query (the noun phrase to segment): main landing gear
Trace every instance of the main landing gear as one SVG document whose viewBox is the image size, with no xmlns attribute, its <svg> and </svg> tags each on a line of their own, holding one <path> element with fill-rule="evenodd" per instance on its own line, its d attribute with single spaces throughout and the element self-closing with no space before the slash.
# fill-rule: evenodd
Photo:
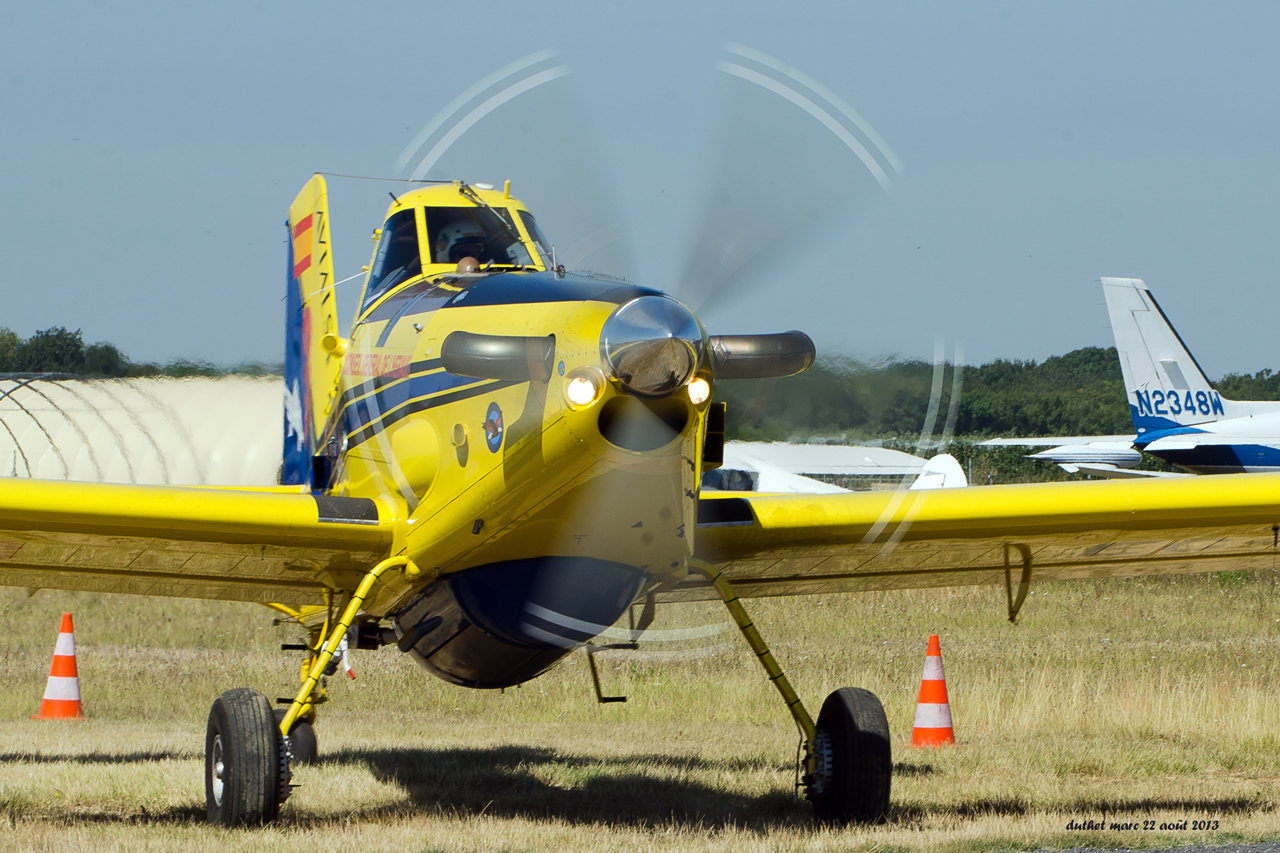
<svg viewBox="0 0 1280 853">
<path fill-rule="evenodd" d="M 228 691 L 215 701 L 209 717 L 206 744 L 206 797 L 210 823 L 224 826 L 267 823 L 276 819 L 293 786 L 291 768 L 314 756 L 315 739 L 309 716 L 320 680 L 374 584 L 385 570 L 398 567 L 411 577 L 420 570 L 404 556 L 382 561 L 366 575 L 323 642 L 297 695 L 279 720 L 264 695 L 245 688 Z M 717 568 L 699 559 L 690 562 L 711 581 L 785 702 L 804 738 L 806 772 L 800 781 L 806 797 L 813 802 L 818 820 L 833 824 L 882 822 L 888 815 L 892 764 L 887 721 L 882 705 L 872 693 L 858 688 L 843 688 L 828 695 L 815 724 L 781 670 L 730 585 Z"/>
<path fill-rule="evenodd" d="M 365 599 L 383 572 L 396 567 L 411 577 L 420 571 L 406 556 L 385 559 L 368 572 L 348 602 L 339 621 L 332 626 L 303 681 L 302 688 L 282 716 L 276 716 L 267 698 L 260 692 L 240 687 L 226 692 L 214 702 L 208 719 L 205 770 L 208 821 L 219 826 L 258 825 L 276 820 L 293 787 L 291 767 L 314 760 L 316 743 L 310 716 L 321 677 L 338 650 Z"/>
<path fill-rule="evenodd" d="M 801 780 L 805 795 L 814 805 L 816 818 L 825 823 L 836 824 L 881 822 L 888 816 L 892 762 L 887 719 L 881 703 L 875 695 L 865 689 L 845 687 L 835 691 L 826 698 L 815 724 L 769 650 L 728 582 L 714 565 L 701 560 L 692 560 L 691 565 L 707 577 L 724 601 L 728 610 L 784 700 L 804 738 L 806 771 Z"/>
<path fill-rule="evenodd" d="M 830 694 L 824 702 L 816 724 L 816 732 L 809 749 L 815 759 L 814 769 L 805 778 L 807 797 L 813 802 L 816 816 L 822 821 L 835 824 L 880 822 L 888 813 L 892 764 L 887 721 L 882 704 L 876 696 L 865 689 L 845 687 Z"/>
<path fill-rule="evenodd" d="M 305 718 L 301 718 L 294 722 L 288 733 L 288 747 L 290 766 L 315 764 L 318 760 L 318 741 L 313 721 Z M 278 728 L 286 715 L 287 710 L 277 708 L 273 713 L 276 727 Z"/>
<path fill-rule="evenodd" d="M 275 724 L 271 706 L 264 694 L 245 688 L 237 688 L 222 694 L 214 703 L 209 717 L 206 740 L 205 780 L 208 819 L 212 823 L 225 826 L 270 822 L 278 816 L 280 806 L 288 796 L 290 779 L 285 741 Z"/>
</svg>

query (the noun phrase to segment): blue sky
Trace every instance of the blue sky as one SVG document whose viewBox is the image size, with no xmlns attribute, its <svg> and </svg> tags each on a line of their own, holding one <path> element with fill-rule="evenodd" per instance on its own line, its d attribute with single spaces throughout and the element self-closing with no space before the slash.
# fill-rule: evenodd
<svg viewBox="0 0 1280 853">
<path fill-rule="evenodd" d="M 1278 117 L 1280 6 L 1259 4 L 761 3 L 530 4 L 154 3 L 10 4 L 0 16 L 0 250 L 6 298 L 1 323 L 24 335 L 56 324 L 82 329 L 87 340 L 112 340 L 134 359 L 203 358 L 219 362 L 282 358 L 285 212 L 312 171 L 398 176 L 394 162 L 409 141 L 453 97 L 503 65 L 542 48 L 555 48 L 573 73 L 477 122 L 440 162 L 468 181 L 512 182 L 557 241 L 571 240 L 575 213 L 602 212 L 618 223 L 631 258 L 619 272 L 665 290 L 677 287 L 687 254 L 699 244 L 707 183 L 725 161 L 723 126 L 779 157 L 771 173 L 738 182 L 740 209 L 799 238 L 767 242 L 763 268 L 748 268 L 701 317 L 713 333 L 808 330 L 824 351 L 931 358 L 939 336 L 974 364 L 998 357 L 1038 359 L 1110 340 L 1099 275 L 1144 277 L 1210 375 L 1274 366 L 1280 142 Z M 829 132 L 791 104 L 751 100 L 713 67 L 730 41 L 767 54 L 819 81 L 858 111 L 906 165 L 887 194 L 873 187 L 847 201 L 844 184 L 829 172 Z M 359 271 L 395 184 L 331 180 L 338 277 Z M 810 204 L 825 213 L 815 222 L 790 221 Z M 354 283 L 344 286 L 346 305 L 355 306 Z"/>
</svg>

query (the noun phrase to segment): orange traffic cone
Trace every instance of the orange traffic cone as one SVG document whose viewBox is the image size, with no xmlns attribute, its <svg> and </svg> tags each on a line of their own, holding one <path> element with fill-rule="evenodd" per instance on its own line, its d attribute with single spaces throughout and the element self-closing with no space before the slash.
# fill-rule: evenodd
<svg viewBox="0 0 1280 853">
<path fill-rule="evenodd" d="M 75 653 L 75 646 L 72 614 L 64 613 L 44 696 L 39 714 L 32 715 L 33 719 L 83 718 Z"/>
<path fill-rule="evenodd" d="M 953 745 L 955 741 L 938 635 L 932 634 L 929 639 L 921 686 L 915 718 L 911 746 L 916 747 Z"/>
</svg>

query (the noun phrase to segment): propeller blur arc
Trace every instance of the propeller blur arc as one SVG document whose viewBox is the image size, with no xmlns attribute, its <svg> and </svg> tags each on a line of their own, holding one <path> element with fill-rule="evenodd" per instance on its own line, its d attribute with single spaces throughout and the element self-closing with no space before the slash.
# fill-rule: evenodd
<svg viewBox="0 0 1280 853">
<path fill-rule="evenodd" d="M 558 55 L 556 50 L 547 48 L 525 56 L 483 78 L 465 90 L 435 115 L 419 132 L 400 154 L 395 163 L 395 169 L 398 173 L 404 170 L 413 156 L 447 120 L 467 103 L 494 85 L 519 71 Z"/>
<path fill-rule="evenodd" d="M 787 121 L 793 136 L 773 146 L 802 156 L 818 148 L 847 180 L 844 184 L 871 198 L 892 191 L 894 175 L 902 173 L 902 163 L 870 124 L 835 94 L 809 76 L 765 54 L 739 45 L 725 46 L 733 61 L 720 60 L 714 67 L 741 88 L 743 83 L 793 115 L 796 109 L 805 117 Z M 752 180 L 759 170 L 735 171 L 721 168 L 707 195 L 708 223 L 723 219 L 722 210 L 712 210 L 711 203 L 720 203 L 726 187 L 746 193 L 732 206 L 756 209 L 771 218 L 747 219 L 746 227 L 719 232 L 705 227 L 703 244 L 714 249 L 701 255 L 698 269 L 687 269 L 676 292 L 696 312 L 734 284 L 748 264 L 765 265 L 787 250 L 768 241 L 765 229 L 781 221 L 798 228 L 830 216 L 828 207 L 775 210 L 770 187 Z M 529 54 L 478 80 L 431 118 L 396 160 L 397 171 L 403 173 L 423 148 L 428 149 L 412 167 L 410 180 L 420 180 L 435 170 L 455 169 L 476 151 L 460 158 L 455 143 L 489 116 L 534 90 L 550 93 L 519 101 L 518 112 L 551 97 L 560 87 L 544 85 L 569 74 L 569 67 L 556 61 L 557 51 L 548 49 Z M 531 637 L 554 644 L 578 645 L 581 637 L 596 636 L 614 630 L 542 607 L 527 614 L 539 622 L 523 626 Z M 583 498 L 562 521 L 564 528 L 596 529 L 615 501 L 611 499 L 615 484 L 583 489 Z M 562 255 L 572 269 L 579 255 L 615 241 L 618 230 L 605 221 L 596 221 L 593 227 L 568 237 Z M 392 447 L 379 448 L 390 461 L 395 485 L 412 507 L 417 502 L 403 480 Z M 544 580 L 550 586 L 573 581 L 553 574 Z M 486 151 L 483 134 L 477 137 L 478 152 Z M 695 639 L 702 629 L 691 629 L 693 634 L 683 639 Z M 789 168 L 777 170 L 792 179 Z M 800 146 L 789 144 L 799 135 Z M 583 172 L 579 161 L 574 171 Z M 695 280 L 701 287 L 688 287 Z"/>
<path fill-rule="evenodd" d="M 723 119 L 709 181 L 702 194 L 699 224 L 693 229 L 687 259 L 676 279 L 675 293 L 696 313 L 712 310 L 729 291 L 739 292 L 790 255 L 799 239 L 823 230 L 872 199 L 893 191 L 893 176 L 903 172 L 902 162 L 872 126 L 840 97 L 808 75 L 764 53 L 733 43 L 723 46 L 728 59 L 718 59 L 712 67 L 738 83 Z M 769 93 L 748 103 L 749 93 Z M 761 110 L 772 110 L 771 118 L 757 118 Z"/>
<path fill-rule="evenodd" d="M 855 110 L 834 92 L 810 76 L 766 54 L 736 43 L 729 43 L 724 46 L 725 51 L 747 58 L 781 73 L 805 86 L 831 104 L 851 121 L 871 143 L 897 173 L 902 174 L 905 170 L 905 166 L 883 137 Z"/>
<path fill-rule="evenodd" d="M 534 74 L 508 87 L 485 101 L 470 112 L 445 134 L 418 164 L 409 179 L 418 180 L 424 177 L 449 147 L 473 125 L 502 105 L 523 93 L 543 84 L 568 74 L 570 69 L 564 64 Z"/>
</svg>

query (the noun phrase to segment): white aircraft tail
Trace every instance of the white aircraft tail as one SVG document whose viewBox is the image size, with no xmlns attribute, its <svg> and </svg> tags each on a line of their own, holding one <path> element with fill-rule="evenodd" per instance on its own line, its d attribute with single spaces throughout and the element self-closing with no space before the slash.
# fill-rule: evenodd
<svg viewBox="0 0 1280 853">
<path fill-rule="evenodd" d="M 942 489 L 967 487 L 968 482 L 964 472 L 958 461 L 951 454 L 938 454 L 926 461 L 919 475 L 908 490 Z"/>
<path fill-rule="evenodd" d="M 1222 398 L 1213 387 L 1142 279 L 1102 277 L 1102 282 L 1122 371 L 1133 422 L 1139 435 L 1149 432 L 1280 410 L 1280 402 L 1233 401 Z"/>
</svg>

